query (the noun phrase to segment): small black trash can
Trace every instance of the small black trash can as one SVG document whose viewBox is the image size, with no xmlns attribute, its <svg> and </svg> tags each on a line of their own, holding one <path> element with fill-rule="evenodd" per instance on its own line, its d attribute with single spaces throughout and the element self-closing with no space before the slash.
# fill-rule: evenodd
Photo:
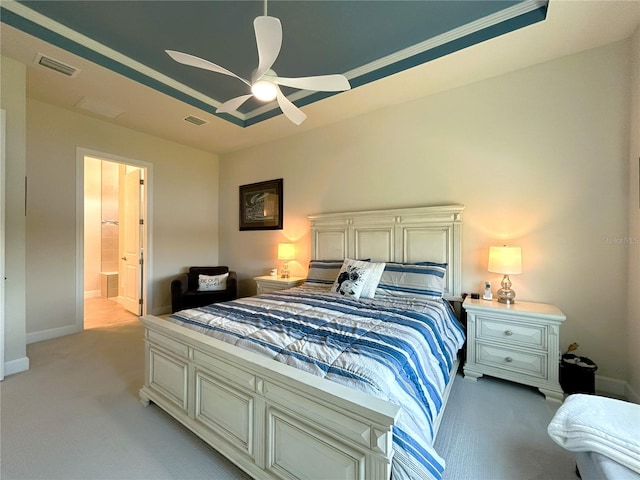
<svg viewBox="0 0 640 480">
<path fill-rule="evenodd" d="M 559 381 L 564 392 L 568 394 L 580 393 L 589 394 L 595 394 L 595 373 L 598 367 L 593 361 L 585 357 L 581 357 L 570 353 L 562 354 L 559 371 Z"/>
</svg>

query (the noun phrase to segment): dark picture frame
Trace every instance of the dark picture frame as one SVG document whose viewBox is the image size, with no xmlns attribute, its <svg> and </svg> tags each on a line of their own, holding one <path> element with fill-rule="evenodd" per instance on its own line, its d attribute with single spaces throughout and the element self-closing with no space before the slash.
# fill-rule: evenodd
<svg viewBox="0 0 640 480">
<path fill-rule="evenodd" d="M 270 230 L 283 229 L 283 178 L 239 186 L 239 230 Z"/>
</svg>

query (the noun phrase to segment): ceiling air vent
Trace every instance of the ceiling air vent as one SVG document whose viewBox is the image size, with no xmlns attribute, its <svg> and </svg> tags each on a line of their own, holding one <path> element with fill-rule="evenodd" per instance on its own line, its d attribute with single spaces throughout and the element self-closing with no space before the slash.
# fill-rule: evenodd
<svg viewBox="0 0 640 480">
<path fill-rule="evenodd" d="M 69 77 L 75 77 L 79 73 L 79 69 L 47 56 L 39 52 L 36 57 L 35 62 L 37 64 L 55 71 Z"/>
<path fill-rule="evenodd" d="M 184 120 L 195 125 L 199 126 L 208 123 L 208 122 L 202 119 L 192 115 L 190 115 L 186 117 L 185 116 Z"/>
</svg>

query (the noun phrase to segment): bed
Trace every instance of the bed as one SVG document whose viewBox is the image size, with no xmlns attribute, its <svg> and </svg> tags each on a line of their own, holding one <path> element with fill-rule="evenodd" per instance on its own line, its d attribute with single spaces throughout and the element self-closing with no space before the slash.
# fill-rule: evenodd
<svg viewBox="0 0 640 480">
<path fill-rule="evenodd" d="M 147 316 L 141 318 L 145 331 L 145 383 L 139 392 L 143 404 L 154 402 L 254 478 L 282 479 L 307 478 L 378 480 L 413 478 L 440 478 L 444 464 L 432 447 L 457 367 L 456 354 L 465 338 L 447 301 L 460 301 L 461 205 L 311 215 L 311 262 L 309 281 L 302 287 L 176 313 L 169 319 Z M 360 259 L 374 265 L 384 264 L 384 270 L 368 265 L 365 270 L 382 271 L 373 298 L 331 292 L 333 273 L 324 279 L 320 265 L 341 264 L 342 259 Z M 442 300 L 430 290 L 417 292 L 393 291 L 399 285 L 388 279 L 410 278 L 412 271 L 440 271 Z M 276 335 L 288 339 L 282 346 Z"/>
</svg>

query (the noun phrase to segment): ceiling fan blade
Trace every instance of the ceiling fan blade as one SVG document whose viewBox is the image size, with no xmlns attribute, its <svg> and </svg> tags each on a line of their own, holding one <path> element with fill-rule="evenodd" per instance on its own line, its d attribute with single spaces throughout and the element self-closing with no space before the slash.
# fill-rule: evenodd
<svg viewBox="0 0 640 480">
<path fill-rule="evenodd" d="M 254 19 L 254 27 L 259 59 L 259 64 L 252 81 L 257 81 L 270 69 L 278 57 L 282 43 L 282 28 L 280 20 L 276 17 L 264 16 L 259 16 Z"/>
<path fill-rule="evenodd" d="M 165 50 L 166 53 L 174 60 L 179 63 L 219 73 L 237 78 L 249 86 L 251 86 L 251 83 L 230 71 L 225 68 L 203 59 L 192 55 L 171 50 Z"/>
<path fill-rule="evenodd" d="M 305 114 L 289 100 L 286 97 L 281 91 L 279 87 L 276 86 L 277 96 L 277 100 L 280 107 L 282 111 L 294 124 L 299 125 L 307 118 L 306 114 Z"/>
<path fill-rule="evenodd" d="M 222 104 L 216 109 L 216 113 L 229 113 L 236 110 L 244 103 L 254 95 L 249 94 L 230 99 Z"/>
<path fill-rule="evenodd" d="M 351 87 L 346 77 L 342 75 L 336 74 L 334 75 L 329 75 L 305 77 L 294 78 L 274 77 L 273 80 L 276 84 L 287 86 L 300 89 L 316 91 L 342 91 L 349 90 Z"/>
</svg>

